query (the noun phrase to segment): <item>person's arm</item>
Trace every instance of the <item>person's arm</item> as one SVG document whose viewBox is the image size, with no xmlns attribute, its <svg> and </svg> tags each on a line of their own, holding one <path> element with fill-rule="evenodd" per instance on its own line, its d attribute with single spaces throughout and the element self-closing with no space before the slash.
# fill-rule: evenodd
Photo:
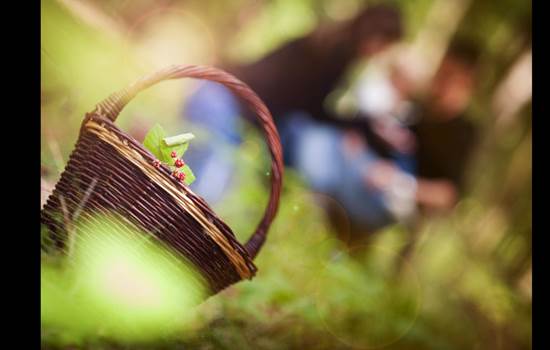
<svg viewBox="0 0 550 350">
<path fill-rule="evenodd" d="M 417 189 L 416 192 L 416 200 L 418 204 L 429 209 L 450 210 L 457 204 L 458 192 L 456 186 L 451 181 L 443 179 L 437 180 L 426 179 L 420 178 L 416 178 Z"/>
<path fill-rule="evenodd" d="M 340 129 L 351 130 L 360 134 L 361 134 L 368 143 L 377 153 L 383 157 L 389 157 L 395 149 L 391 144 L 378 133 L 376 131 L 372 123 L 370 118 L 364 115 L 358 115 L 352 118 L 348 118 L 336 117 L 330 114 L 324 113 L 320 119 L 327 124 Z"/>
<path fill-rule="evenodd" d="M 371 121 L 371 137 L 375 137 L 385 144 L 387 148 L 400 153 L 407 154 L 412 154 L 416 148 L 416 140 L 414 134 L 409 129 L 398 124 L 395 120 L 385 118 L 381 120 L 375 119 Z"/>
<path fill-rule="evenodd" d="M 454 183 L 447 179 L 429 179 L 418 177 L 413 177 L 412 175 L 404 173 L 391 162 L 387 161 L 379 161 L 375 166 L 371 167 L 365 171 L 365 179 L 367 186 L 372 186 L 382 191 L 390 191 L 395 190 L 396 183 L 405 183 L 402 181 L 397 181 L 401 178 L 405 177 L 410 180 L 406 182 L 414 188 L 414 199 L 418 205 L 427 209 L 438 210 L 448 210 L 453 208 L 457 202 L 458 192 Z"/>
</svg>

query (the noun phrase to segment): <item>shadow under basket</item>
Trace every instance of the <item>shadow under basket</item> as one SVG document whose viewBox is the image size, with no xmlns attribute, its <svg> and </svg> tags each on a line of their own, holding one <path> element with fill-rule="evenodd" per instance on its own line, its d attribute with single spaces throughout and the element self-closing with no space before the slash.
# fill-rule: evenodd
<svg viewBox="0 0 550 350">
<path fill-rule="evenodd" d="M 142 78 L 123 90 L 112 95 L 85 116 L 75 148 L 64 171 L 41 212 L 41 222 L 46 230 L 45 235 L 48 247 L 43 243 L 41 248 L 62 252 L 67 251 L 71 223 L 77 219 L 94 220 L 95 214 L 116 213 L 130 226 L 137 227 L 170 247 L 191 262 L 209 285 L 211 295 L 243 279 L 252 279 L 257 269 L 252 261 L 263 245 L 269 228 L 276 214 L 280 195 L 283 171 L 282 150 L 278 134 L 269 111 L 257 95 L 245 84 L 226 72 L 212 67 L 190 66 L 173 66 Z M 138 142 L 118 128 L 114 123 L 122 108 L 139 92 L 161 81 L 186 77 L 209 80 L 223 84 L 242 100 L 256 115 L 265 137 L 272 159 L 270 197 L 262 219 L 249 240 L 243 246 L 239 243 L 231 229 L 216 215 L 205 201 L 172 175 L 170 169 L 164 165 L 157 169 L 153 164 L 156 158 Z"/>
</svg>

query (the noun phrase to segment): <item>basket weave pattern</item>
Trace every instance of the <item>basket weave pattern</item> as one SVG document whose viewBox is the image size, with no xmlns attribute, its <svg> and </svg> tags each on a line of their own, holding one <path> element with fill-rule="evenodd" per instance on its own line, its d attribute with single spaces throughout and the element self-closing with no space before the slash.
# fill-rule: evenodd
<svg viewBox="0 0 550 350">
<path fill-rule="evenodd" d="M 137 226 L 163 243 L 167 244 L 193 264 L 207 282 L 213 294 L 242 279 L 252 278 L 257 270 L 252 261 L 261 247 L 277 209 L 282 179 L 282 152 L 278 135 L 269 112 L 259 98 L 246 85 L 227 73 L 214 68 L 191 66 L 174 66 L 145 78 L 100 103 L 93 112 L 87 114 L 82 124 L 78 141 L 66 167 L 54 190 L 42 210 L 41 221 L 48 229 L 48 237 L 55 247 L 61 251 L 67 248 L 68 235 L 79 233 L 71 231 L 71 223 L 76 220 L 94 220 L 94 215 L 102 213 L 116 213 L 130 225 Z M 172 176 L 169 168 L 163 165 L 158 169 L 153 166 L 154 156 L 139 143 L 118 128 L 114 122 L 122 108 L 140 91 L 160 81 L 183 77 L 200 78 L 219 82 L 230 88 L 238 96 L 257 114 L 272 156 L 272 179 L 270 199 L 264 215 L 255 232 L 244 246 L 239 243 L 231 230 L 212 210 L 204 200 Z"/>
</svg>

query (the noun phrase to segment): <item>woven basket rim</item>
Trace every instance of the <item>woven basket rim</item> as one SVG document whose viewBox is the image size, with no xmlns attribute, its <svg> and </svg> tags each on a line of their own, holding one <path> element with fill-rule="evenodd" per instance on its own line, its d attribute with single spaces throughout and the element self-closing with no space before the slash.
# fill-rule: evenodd
<svg viewBox="0 0 550 350">
<path fill-rule="evenodd" d="M 221 220 L 204 199 L 192 191 L 190 187 L 173 177 L 169 168 L 163 164 L 159 169 L 152 164 L 157 158 L 132 137 L 123 131 L 112 121 L 101 118 L 89 118 L 83 126 L 82 132 L 90 132 L 96 135 L 100 141 L 108 144 L 127 160 L 131 162 L 155 183 L 171 196 L 182 209 L 191 214 L 198 223 L 203 227 L 204 231 L 221 249 L 234 266 L 236 270 L 243 279 L 249 279 L 254 276 L 256 268 L 248 253 L 229 227 Z M 193 201 L 187 199 L 186 196 L 191 196 L 200 203 L 203 208 L 197 207 Z M 204 211 L 208 211 L 210 216 L 214 218 L 214 223 L 210 222 L 204 215 Z M 224 224 L 227 230 L 220 230 L 217 225 Z"/>
<path fill-rule="evenodd" d="M 279 135 L 271 114 L 268 108 L 258 95 L 245 83 L 234 76 L 220 69 L 208 66 L 186 65 L 172 65 L 144 77 L 131 84 L 126 88 L 114 93 L 98 104 L 92 112 L 87 113 L 82 125 L 84 126 L 87 120 L 97 117 L 114 122 L 123 108 L 140 92 L 162 81 L 183 78 L 190 78 L 208 80 L 222 84 L 240 98 L 257 117 L 259 127 L 261 128 L 271 156 L 271 185 L 268 203 L 265 209 L 263 216 L 249 240 L 245 243 L 244 247 L 252 259 L 256 256 L 264 243 L 269 229 L 276 215 L 278 209 L 284 170 L 283 153 Z"/>
</svg>

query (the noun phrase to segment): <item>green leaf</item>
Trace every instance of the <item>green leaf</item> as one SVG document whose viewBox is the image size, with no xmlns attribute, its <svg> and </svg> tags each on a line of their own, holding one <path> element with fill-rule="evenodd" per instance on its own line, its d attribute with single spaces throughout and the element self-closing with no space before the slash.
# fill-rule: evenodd
<svg viewBox="0 0 550 350">
<path fill-rule="evenodd" d="M 149 131 L 145 137 L 143 144 L 145 148 L 149 150 L 155 157 L 164 162 L 163 155 L 163 149 L 160 148 L 163 144 L 162 141 L 166 134 L 163 128 L 159 124 L 155 124 Z"/>
<path fill-rule="evenodd" d="M 173 165 L 174 160 L 172 159 L 171 155 L 170 155 L 173 150 L 177 153 L 177 158 L 181 158 L 187 149 L 189 144 L 188 143 L 175 146 L 166 146 L 161 140 L 160 148 L 162 156 L 163 157 L 158 159 L 160 159 L 164 162 L 170 164 L 168 165 Z"/>
<path fill-rule="evenodd" d="M 194 138 L 194 135 L 190 133 L 183 134 L 167 138 L 165 130 L 157 123 L 146 135 L 143 143 L 144 147 L 150 151 L 153 155 L 163 163 L 167 164 L 173 170 L 175 169 L 174 164 L 174 160 L 171 156 L 171 154 L 174 150 L 177 154 L 177 158 L 181 158 L 188 148 L 190 140 Z M 196 178 L 191 169 L 187 164 L 181 170 L 185 175 L 185 183 L 189 185 L 194 182 Z"/>
<path fill-rule="evenodd" d="M 196 179 L 190 167 L 186 164 L 187 165 L 184 165 L 181 171 L 185 174 L 185 180 L 184 182 L 188 185 L 192 184 L 195 180 Z"/>
<path fill-rule="evenodd" d="M 166 146 L 175 146 L 183 144 L 188 144 L 191 140 L 195 138 L 195 136 L 191 133 L 183 133 L 185 134 L 180 134 L 175 136 L 167 137 L 164 138 L 163 141 Z"/>
</svg>

